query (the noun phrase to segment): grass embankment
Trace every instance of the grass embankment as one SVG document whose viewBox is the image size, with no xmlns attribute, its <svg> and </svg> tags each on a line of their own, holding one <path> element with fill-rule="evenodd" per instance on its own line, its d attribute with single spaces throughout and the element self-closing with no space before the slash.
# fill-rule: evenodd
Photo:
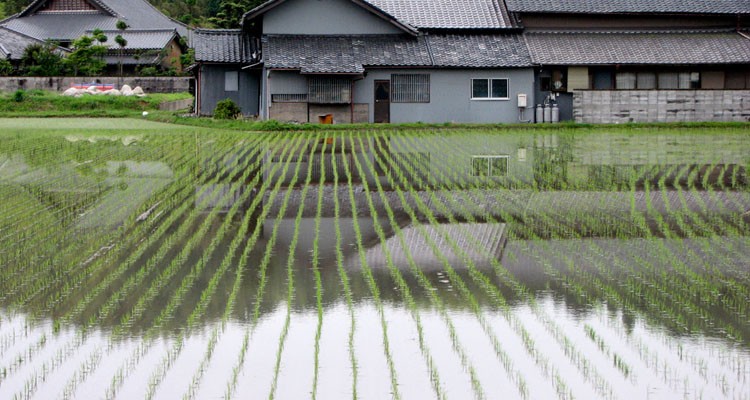
<svg viewBox="0 0 750 400">
<path fill-rule="evenodd" d="M 193 97 L 188 93 L 164 94 L 150 94 L 144 97 L 104 96 L 87 95 L 79 98 L 63 96 L 59 93 L 39 90 L 29 90 L 0 94 L 0 117 L 127 117 L 140 116 L 144 110 L 152 113 L 170 115 L 171 113 L 158 110 L 160 104 Z"/>
<path fill-rule="evenodd" d="M 420 122 L 408 123 L 378 124 L 365 123 L 357 124 L 335 124 L 331 125 L 307 123 L 289 123 L 272 120 L 260 121 L 252 119 L 220 120 L 203 117 L 199 118 L 179 115 L 174 113 L 159 113 L 150 115 L 149 119 L 155 121 L 183 125 L 230 130 L 253 131 L 316 131 L 320 130 L 337 131 L 357 131 L 368 132 L 374 130 L 410 130 L 419 129 L 442 130 L 485 130 L 489 129 L 549 131 L 557 131 L 563 129 L 587 129 L 624 128 L 647 129 L 643 132 L 650 132 L 655 128 L 674 128 L 678 129 L 689 128 L 695 129 L 704 128 L 750 128 L 750 123 L 742 122 L 687 122 L 665 123 L 599 124 L 585 124 L 569 121 L 556 124 L 482 124 L 460 123 L 424 123 Z"/>
</svg>

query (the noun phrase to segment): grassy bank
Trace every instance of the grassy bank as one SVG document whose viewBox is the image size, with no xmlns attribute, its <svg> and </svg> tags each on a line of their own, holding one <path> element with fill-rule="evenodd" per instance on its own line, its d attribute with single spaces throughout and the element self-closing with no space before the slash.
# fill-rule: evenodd
<svg viewBox="0 0 750 400">
<path fill-rule="evenodd" d="M 213 118 L 184 116 L 174 113 L 153 113 L 147 119 L 160 122 L 199 127 L 230 130 L 251 131 L 365 131 L 380 130 L 406 130 L 419 129 L 442 130 L 502 130 L 515 131 L 522 130 L 545 131 L 555 131 L 573 129 L 579 129 L 586 130 L 595 129 L 599 131 L 606 129 L 651 131 L 655 129 L 700 129 L 704 128 L 745 129 L 750 129 L 750 123 L 742 122 L 695 122 L 661 123 L 601 124 L 581 124 L 573 122 L 564 122 L 556 124 L 504 124 L 436 123 L 424 123 L 420 122 L 392 124 L 336 124 L 332 125 L 303 123 L 286 123 L 273 120 L 263 121 L 248 119 L 226 120 L 218 120 Z"/>
<path fill-rule="evenodd" d="M 0 117 L 129 117 L 142 114 L 143 111 L 156 112 L 161 103 L 185 99 L 193 96 L 187 93 L 165 94 L 150 94 L 146 97 L 98 96 L 87 95 L 79 98 L 63 96 L 59 93 L 39 90 L 31 90 L 25 91 L 21 90 L 13 93 L 0 93 Z"/>
</svg>

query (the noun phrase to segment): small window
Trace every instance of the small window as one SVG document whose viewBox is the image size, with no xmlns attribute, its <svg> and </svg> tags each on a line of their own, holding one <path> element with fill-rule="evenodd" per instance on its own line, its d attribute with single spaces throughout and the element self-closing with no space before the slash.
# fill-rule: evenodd
<svg viewBox="0 0 750 400">
<path fill-rule="evenodd" d="M 430 103 L 430 75 L 426 74 L 393 74 L 391 77 L 391 101 L 395 103 Z"/>
<path fill-rule="evenodd" d="M 351 101 L 351 91 L 352 83 L 351 79 L 334 77 L 310 77 L 308 81 L 308 102 L 316 104 L 349 104 Z"/>
<path fill-rule="evenodd" d="M 239 91 L 239 71 L 225 71 L 225 88 L 224 90 L 228 92 L 233 91 Z"/>
<path fill-rule="evenodd" d="M 656 89 L 657 83 L 656 74 L 652 72 L 641 72 L 637 74 L 637 89 Z"/>
<path fill-rule="evenodd" d="M 507 100 L 509 97 L 509 88 L 508 79 L 498 79 L 494 78 L 492 79 L 472 79 L 472 99 L 477 100 L 485 99 L 500 100 Z"/>
<path fill-rule="evenodd" d="M 472 176 L 499 177 L 507 176 L 508 172 L 508 166 L 509 156 L 505 155 L 498 156 L 472 156 Z"/>
</svg>

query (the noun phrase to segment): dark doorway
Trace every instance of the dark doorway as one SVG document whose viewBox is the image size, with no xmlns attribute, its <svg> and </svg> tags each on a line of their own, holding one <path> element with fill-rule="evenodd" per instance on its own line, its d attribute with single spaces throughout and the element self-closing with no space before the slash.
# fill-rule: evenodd
<svg viewBox="0 0 750 400">
<path fill-rule="evenodd" d="M 376 80 L 374 83 L 374 98 L 375 102 L 374 109 L 374 123 L 390 123 L 390 81 L 386 80 Z"/>
</svg>

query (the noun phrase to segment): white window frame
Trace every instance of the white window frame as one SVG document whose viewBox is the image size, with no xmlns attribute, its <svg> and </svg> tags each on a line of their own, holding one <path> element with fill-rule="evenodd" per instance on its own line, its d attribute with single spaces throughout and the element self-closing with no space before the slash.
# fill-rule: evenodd
<svg viewBox="0 0 750 400">
<path fill-rule="evenodd" d="M 471 159 L 471 175 L 477 177 L 507 177 L 509 173 L 510 167 L 510 155 L 473 155 Z M 492 175 L 493 167 L 493 161 L 499 159 L 505 160 L 505 173 L 501 175 Z M 486 175 L 477 174 L 474 165 L 475 161 L 481 159 L 488 160 Z"/>
<path fill-rule="evenodd" d="M 509 78 L 503 78 L 493 77 L 491 78 L 471 78 L 470 84 L 471 96 L 471 101 L 505 101 L 510 100 L 510 94 L 511 90 Z M 507 94 L 506 92 L 507 97 L 492 97 L 492 80 L 505 80 L 506 82 Z M 487 81 L 488 87 L 488 97 L 474 97 L 474 82 L 482 80 Z"/>
<path fill-rule="evenodd" d="M 239 71 L 225 71 L 225 79 L 224 92 L 235 92 L 239 91 Z"/>
</svg>

